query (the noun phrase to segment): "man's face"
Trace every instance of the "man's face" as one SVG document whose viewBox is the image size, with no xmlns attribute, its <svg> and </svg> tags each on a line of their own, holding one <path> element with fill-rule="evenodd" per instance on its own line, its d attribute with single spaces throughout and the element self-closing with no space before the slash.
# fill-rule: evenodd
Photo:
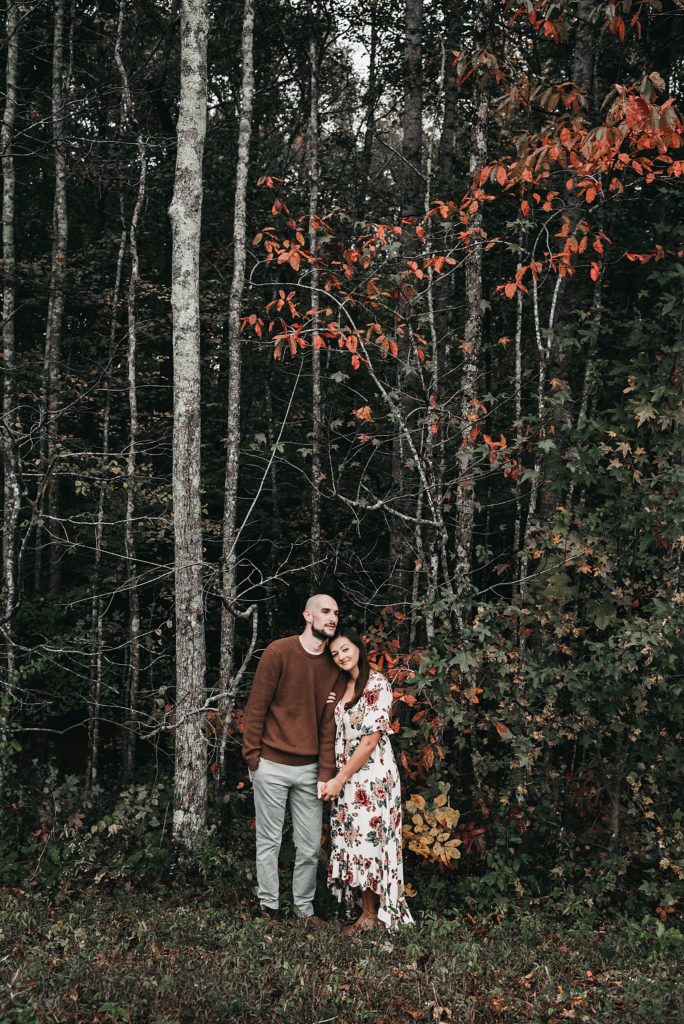
<svg viewBox="0 0 684 1024">
<path fill-rule="evenodd" d="M 334 634 L 337 627 L 339 615 L 339 611 L 337 603 L 331 598 L 324 598 L 315 605 L 313 609 L 306 613 L 307 621 L 310 623 L 312 635 L 319 640 L 329 640 Z"/>
</svg>

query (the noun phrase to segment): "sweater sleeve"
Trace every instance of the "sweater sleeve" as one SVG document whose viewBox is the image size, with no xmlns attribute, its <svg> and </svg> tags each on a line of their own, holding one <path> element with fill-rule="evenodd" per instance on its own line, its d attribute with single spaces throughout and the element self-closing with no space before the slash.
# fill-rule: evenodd
<svg viewBox="0 0 684 1024">
<path fill-rule="evenodd" d="M 340 698 L 346 684 L 340 682 L 339 676 L 334 688 L 337 700 L 325 704 L 319 727 L 319 782 L 326 782 L 333 778 L 336 772 L 335 747 L 335 735 L 336 731 L 335 720 L 335 709 L 337 702 Z"/>
<path fill-rule="evenodd" d="M 264 652 L 256 669 L 249 697 L 245 708 L 243 722 L 243 744 L 242 751 L 243 757 L 251 771 L 256 771 L 260 758 L 262 736 L 265 718 L 277 688 L 280 677 L 280 657 L 269 645 Z"/>
</svg>

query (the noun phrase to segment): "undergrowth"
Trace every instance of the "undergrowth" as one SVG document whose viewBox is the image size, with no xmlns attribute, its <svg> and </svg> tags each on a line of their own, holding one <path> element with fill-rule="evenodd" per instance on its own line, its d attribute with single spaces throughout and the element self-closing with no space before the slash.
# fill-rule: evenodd
<svg viewBox="0 0 684 1024">
<path fill-rule="evenodd" d="M 659 933 L 634 922 L 575 920 L 527 906 L 500 919 L 464 915 L 446 919 L 430 911 L 412 928 L 342 940 L 339 920 L 332 918 L 326 929 L 315 933 L 294 918 L 274 926 L 253 918 L 251 901 L 186 888 L 147 894 L 126 884 L 120 891 L 47 894 L 6 889 L 0 916 L 0 1016 L 1 1024 L 121 1024 L 218 1024 L 232 1022 L 282 1024 L 341 1024 L 407 1022 L 549 1022 L 559 1024 L 567 1020 L 654 1024 L 682 1019 L 684 1008 L 681 987 L 684 936 L 672 926 Z"/>
</svg>

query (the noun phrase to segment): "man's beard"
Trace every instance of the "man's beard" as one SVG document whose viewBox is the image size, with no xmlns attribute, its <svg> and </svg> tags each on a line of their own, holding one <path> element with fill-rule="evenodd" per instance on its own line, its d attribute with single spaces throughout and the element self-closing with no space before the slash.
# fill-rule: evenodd
<svg viewBox="0 0 684 1024">
<path fill-rule="evenodd" d="M 324 631 L 312 625 L 311 630 L 312 635 L 317 639 L 321 641 L 326 641 L 331 640 L 332 634 Z"/>
</svg>

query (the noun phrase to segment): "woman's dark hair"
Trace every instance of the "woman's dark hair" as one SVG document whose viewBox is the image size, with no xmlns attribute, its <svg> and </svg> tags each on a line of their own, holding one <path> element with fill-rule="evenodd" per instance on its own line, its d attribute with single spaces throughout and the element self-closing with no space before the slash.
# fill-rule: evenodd
<svg viewBox="0 0 684 1024">
<path fill-rule="evenodd" d="M 347 625 L 343 625 L 338 627 L 333 640 L 340 638 L 347 639 L 359 649 L 359 660 L 358 664 L 359 672 L 352 697 L 353 698 L 344 706 L 348 709 L 354 706 L 360 698 L 364 690 L 370 674 L 370 665 L 366 646 L 361 637 L 353 627 Z"/>
</svg>

